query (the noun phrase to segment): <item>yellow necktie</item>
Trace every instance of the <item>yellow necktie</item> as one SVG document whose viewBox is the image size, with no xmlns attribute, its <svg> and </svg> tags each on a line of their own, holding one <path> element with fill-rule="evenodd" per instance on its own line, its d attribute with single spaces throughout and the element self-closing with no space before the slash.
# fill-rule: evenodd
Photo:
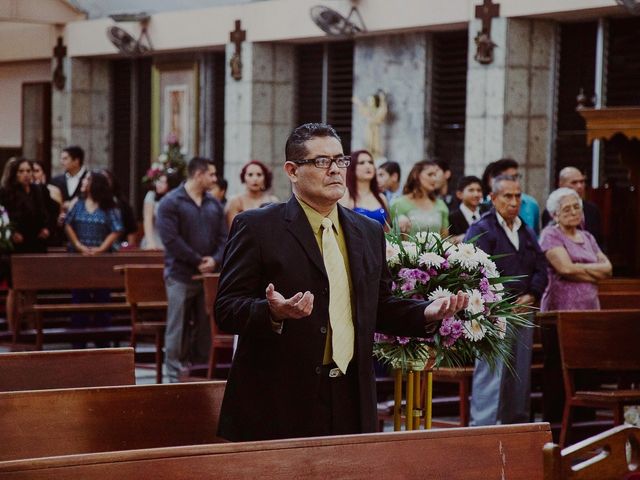
<svg viewBox="0 0 640 480">
<path fill-rule="evenodd" d="M 323 258 L 329 281 L 330 292 L 329 303 L 329 314 L 332 333 L 332 353 L 334 362 L 342 372 L 346 373 L 348 365 L 353 356 L 354 346 L 354 330 L 352 318 L 351 302 L 348 278 L 343 257 L 341 253 L 329 218 L 324 218 L 322 222 L 323 232 L 322 236 Z"/>
</svg>

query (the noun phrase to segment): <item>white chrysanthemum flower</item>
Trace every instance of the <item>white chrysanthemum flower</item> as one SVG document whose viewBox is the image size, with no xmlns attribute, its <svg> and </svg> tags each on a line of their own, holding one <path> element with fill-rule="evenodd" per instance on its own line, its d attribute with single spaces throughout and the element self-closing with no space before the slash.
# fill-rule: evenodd
<svg viewBox="0 0 640 480">
<path fill-rule="evenodd" d="M 431 292 L 428 296 L 428 300 L 432 301 L 436 299 L 445 297 L 447 298 L 454 294 L 448 290 L 443 288 L 439 286 Z"/>
<path fill-rule="evenodd" d="M 403 241 L 402 244 L 404 250 L 409 257 L 411 261 L 416 261 L 418 256 L 418 250 L 417 245 L 411 242 Z"/>
<path fill-rule="evenodd" d="M 168 155 L 165 153 L 161 153 L 158 158 L 159 162 L 164 163 L 166 163 L 168 159 Z"/>
<path fill-rule="evenodd" d="M 484 312 L 484 304 L 481 293 L 478 289 L 474 289 L 469 292 L 469 301 L 467 306 L 466 311 L 473 315 Z"/>
<path fill-rule="evenodd" d="M 479 321 L 475 320 L 467 321 L 463 322 L 463 333 L 465 338 L 472 341 L 478 341 L 485 337 L 486 328 Z"/>
<path fill-rule="evenodd" d="M 474 245 L 466 243 L 461 243 L 455 247 L 450 250 L 449 262 L 453 264 L 458 264 L 467 269 L 473 269 L 477 267 L 479 262 L 476 256 L 476 250 Z"/>
<path fill-rule="evenodd" d="M 488 259 L 487 263 L 483 263 L 483 267 L 484 267 L 486 272 L 486 276 L 489 278 L 496 278 L 500 276 L 496 265 L 492 260 Z"/>
<path fill-rule="evenodd" d="M 420 231 L 416 233 L 415 238 L 418 243 L 423 244 L 427 241 L 428 235 L 428 233 L 424 231 Z"/>
<path fill-rule="evenodd" d="M 427 268 L 440 266 L 445 260 L 444 258 L 437 254 L 432 252 L 426 252 L 419 256 L 419 265 L 425 266 Z"/>
<path fill-rule="evenodd" d="M 496 284 L 492 284 L 491 287 L 494 292 L 501 292 L 504 290 L 504 286 L 503 283 L 494 283 Z"/>
<path fill-rule="evenodd" d="M 495 322 L 497 333 L 498 338 L 503 339 L 505 338 L 507 326 L 507 322 L 505 317 L 498 317 Z"/>
<path fill-rule="evenodd" d="M 4 233 L 4 239 L 8 241 L 9 240 L 11 239 L 11 232 L 8 228 Z"/>
<path fill-rule="evenodd" d="M 400 252 L 400 251 L 399 247 L 395 244 L 388 242 L 386 244 L 386 258 L 388 259 L 392 257 L 397 256 Z"/>
</svg>

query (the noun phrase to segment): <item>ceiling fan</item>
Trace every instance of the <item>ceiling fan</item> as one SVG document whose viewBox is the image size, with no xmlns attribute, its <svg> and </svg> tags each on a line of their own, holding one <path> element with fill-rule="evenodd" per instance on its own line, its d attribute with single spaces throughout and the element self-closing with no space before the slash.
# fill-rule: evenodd
<svg viewBox="0 0 640 480">
<path fill-rule="evenodd" d="M 329 36 L 353 36 L 358 33 L 366 32 L 366 28 L 361 15 L 356 6 L 352 5 L 348 15 L 345 17 L 337 11 L 325 6 L 318 5 L 311 8 L 310 13 L 311 17 L 315 24 Z"/>
<path fill-rule="evenodd" d="M 117 22 L 124 22 L 139 21 L 141 28 L 140 34 L 137 39 L 125 30 L 117 25 L 113 25 L 107 28 L 107 36 L 113 45 L 122 53 L 131 56 L 141 55 L 153 49 L 147 29 L 148 24 L 151 18 L 147 13 L 137 13 L 135 14 L 116 14 L 109 16 Z"/>
</svg>

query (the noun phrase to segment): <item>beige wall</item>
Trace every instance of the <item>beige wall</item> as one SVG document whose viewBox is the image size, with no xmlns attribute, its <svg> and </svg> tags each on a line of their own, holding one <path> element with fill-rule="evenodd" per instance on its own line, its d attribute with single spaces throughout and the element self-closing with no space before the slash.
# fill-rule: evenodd
<svg viewBox="0 0 640 480">
<path fill-rule="evenodd" d="M 0 63 L 0 147 L 21 147 L 21 94 L 21 87 L 23 83 L 49 81 L 51 80 L 51 64 L 49 60 L 40 61 L 11 63 Z"/>
<path fill-rule="evenodd" d="M 346 15 L 350 7 L 349 0 L 270 0 L 246 4 L 214 7 L 204 9 L 157 13 L 153 15 L 149 27 L 149 32 L 155 51 L 165 51 L 201 48 L 222 47 L 228 42 L 229 32 L 233 29 L 235 19 L 241 19 L 243 29 L 247 30 L 247 41 L 256 43 L 263 42 L 293 41 L 325 37 L 324 33 L 312 22 L 309 13 L 311 7 L 320 3 Z M 416 30 L 432 30 L 462 27 L 475 17 L 475 7 L 480 0 L 361 0 L 358 6 L 369 33 L 398 32 Z M 516 0 L 502 0 L 500 4 L 502 17 L 545 16 L 560 18 L 577 14 L 584 16 L 608 13 L 623 12 L 622 7 L 616 6 L 615 0 L 538 0 L 534 1 Z M 115 54 L 116 50 L 106 38 L 105 29 L 114 23 L 108 18 L 67 24 L 66 33 L 70 56 L 91 56 Z M 137 24 L 120 24 L 136 38 L 140 29 Z"/>
</svg>

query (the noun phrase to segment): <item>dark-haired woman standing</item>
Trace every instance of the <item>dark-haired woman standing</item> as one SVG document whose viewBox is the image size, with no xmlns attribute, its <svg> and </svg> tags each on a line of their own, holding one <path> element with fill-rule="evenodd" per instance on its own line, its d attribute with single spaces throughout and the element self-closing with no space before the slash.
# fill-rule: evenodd
<svg viewBox="0 0 640 480">
<path fill-rule="evenodd" d="M 112 191 L 106 176 L 99 172 L 90 172 L 83 180 L 82 190 L 85 198 L 80 199 L 75 203 L 65 219 L 65 230 L 69 240 L 69 250 L 87 255 L 109 252 L 124 229 L 119 211 L 116 207 Z"/>
<path fill-rule="evenodd" d="M 65 221 L 65 230 L 69 240 L 69 251 L 78 252 L 84 255 L 93 255 L 112 251 L 115 243 L 124 230 L 121 219 L 120 213 L 115 204 L 114 196 L 107 178 L 103 173 L 93 171 L 84 177 L 81 188 L 84 198 L 79 199 L 73 206 L 67 215 Z M 72 303 L 106 303 L 110 301 L 110 291 L 106 289 L 78 289 L 72 291 Z M 72 328 L 83 328 L 91 324 L 91 317 L 84 314 L 73 314 L 71 320 Z M 110 314 L 100 313 L 93 316 L 93 325 L 100 327 L 110 325 Z M 87 343 L 74 343 L 74 348 L 85 348 Z M 96 347 L 108 347 L 108 343 L 96 343 Z"/>
<path fill-rule="evenodd" d="M 347 168 L 346 177 L 347 192 L 340 202 L 345 207 L 379 222 L 384 226 L 388 223 L 388 208 L 385 197 L 380 193 L 377 180 L 375 163 L 371 154 L 365 150 L 356 150 L 351 155 L 351 162 Z"/>
<path fill-rule="evenodd" d="M 29 160 L 14 157 L 9 160 L 5 166 L 2 178 L 2 187 L 0 191 L 0 204 L 4 206 L 6 210 L 12 225 L 12 235 L 13 253 L 45 253 L 47 249 L 46 241 L 50 234 L 48 226 L 49 222 L 48 212 L 42 189 L 33 184 L 32 164 Z M 13 331 L 18 328 L 15 291 L 11 287 L 11 276 L 9 271 L 8 278 L 9 288 L 6 307 L 8 324 Z"/>
</svg>

